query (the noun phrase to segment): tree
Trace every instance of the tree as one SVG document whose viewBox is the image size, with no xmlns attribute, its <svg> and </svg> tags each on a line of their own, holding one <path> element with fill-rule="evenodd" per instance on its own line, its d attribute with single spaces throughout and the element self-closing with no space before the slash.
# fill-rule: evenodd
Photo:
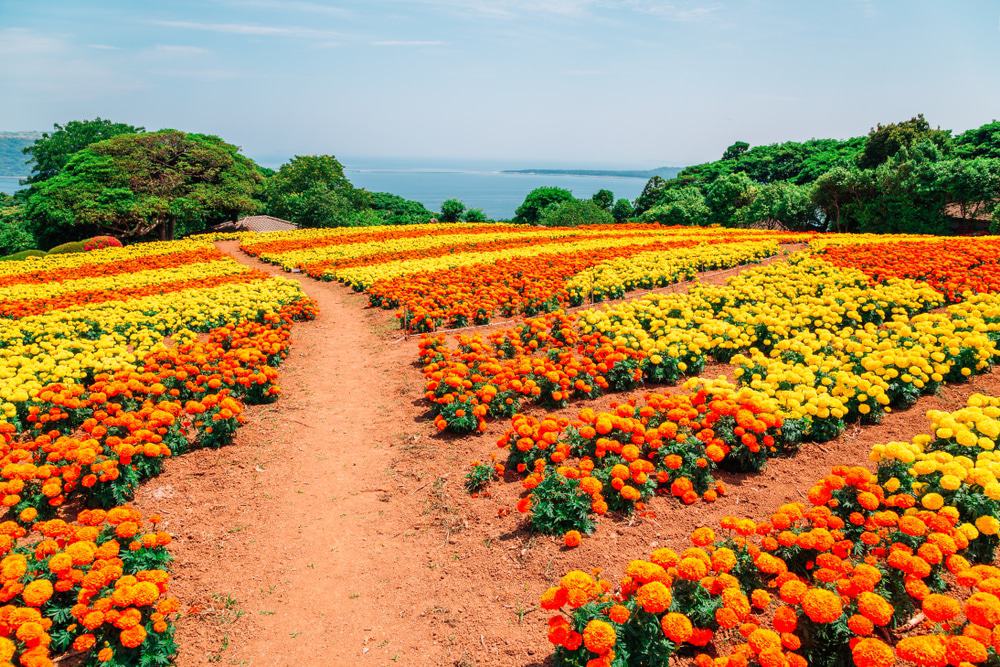
<svg viewBox="0 0 1000 667">
<path fill-rule="evenodd" d="M 937 167 L 935 187 L 940 188 L 945 194 L 950 204 L 957 205 L 960 217 L 967 219 L 974 217 L 985 206 L 991 207 L 994 200 L 1000 198 L 1000 159 L 975 158 L 966 160 L 946 160 L 939 163 Z"/>
<path fill-rule="evenodd" d="M 561 188 L 548 186 L 544 186 L 535 189 L 528 193 L 523 203 L 516 209 L 514 222 L 525 224 L 535 224 L 539 222 L 541 211 L 551 204 L 574 200 L 571 191 Z"/>
<path fill-rule="evenodd" d="M 649 179 L 642 192 L 636 200 L 633 211 L 637 214 L 641 214 L 658 204 L 663 194 L 668 188 L 668 181 L 657 175 Z"/>
<path fill-rule="evenodd" d="M 611 211 L 613 217 L 616 223 L 620 223 L 624 222 L 631 218 L 634 214 L 634 208 L 631 202 L 625 198 L 620 198 L 615 203 Z"/>
<path fill-rule="evenodd" d="M 950 141 L 950 131 L 932 128 L 921 113 L 909 120 L 885 125 L 880 124 L 869 132 L 865 147 L 858 160 L 858 165 L 865 169 L 875 168 L 897 154 L 901 149 L 910 147 L 923 140 L 929 140 L 940 148 L 946 149 Z"/>
<path fill-rule="evenodd" d="M 254 163 L 235 147 L 213 136 L 163 130 L 158 132 L 122 135 L 96 143 L 75 154 L 58 174 L 33 186 L 27 198 L 25 213 L 33 233 L 40 243 L 48 245 L 103 233 L 134 240 L 158 231 L 161 239 L 173 238 L 175 233 L 187 233 L 203 229 L 208 225 L 257 211 L 260 205 L 255 198 L 261 179 Z"/>
<path fill-rule="evenodd" d="M 1000 158 L 1000 121 L 995 120 L 976 128 L 971 129 L 955 137 L 955 154 L 959 157 L 967 159 L 979 157 L 990 158 Z"/>
<path fill-rule="evenodd" d="M 817 228 L 816 207 L 810 196 L 810 188 L 786 182 L 775 182 L 762 185 L 757 192 L 756 197 L 744 208 L 738 214 L 746 224 L 774 221 L 789 229 L 812 229 Z"/>
<path fill-rule="evenodd" d="M 614 202 L 614 196 L 613 192 L 607 189 L 600 189 L 592 195 L 591 200 L 597 205 L 606 210 L 610 211 Z"/>
<path fill-rule="evenodd" d="M 444 222 L 457 222 L 461 217 L 466 208 L 465 204 L 459 200 L 453 198 L 444 201 L 441 205 L 441 212 L 440 219 Z"/>
<path fill-rule="evenodd" d="M 750 205 L 756 196 L 759 187 L 743 171 L 719 177 L 707 186 L 704 193 L 705 203 L 711 211 L 713 221 L 727 226 L 735 224 L 735 215 L 736 211 Z"/>
<path fill-rule="evenodd" d="M 1000 234 L 1000 203 L 994 208 L 989 228 L 990 234 Z"/>
<path fill-rule="evenodd" d="M 266 209 L 269 214 L 286 219 L 305 227 L 328 227 L 344 225 L 351 214 L 371 206 L 372 198 L 369 192 L 354 187 L 346 177 L 341 163 L 333 155 L 312 155 L 308 156 L 295 156 L 266 181 L 265 190 Z"/>
<path fill-rule="evenodd" d="M 750 144 L 744 141 L 736 141 L 726 149 L 722 157 L 722 160 L 733 160 L 738 158 L 749 150 Z"/>
<path fill-rule="evenodd" d="M 868 181 L 857 168 L 837 167 L 817 178 L 812 191 L 812 201 L 822 211 L 827 222 L 828 231 L 845 232 L 856 228 L 856 222 L 849 216 L 851 204 L 856 204 L 868 189 Z"/>
<path fill-rule="evenodd" d="M 539 224 L 550 227 L 572 227 L 593 224 L 613 224 L 613 218 L 609 212 L 591 200 L 582 200 L 572 199 L 565 201 L 552 203 L 541 212 L 539 219 Z"/>
<path fill-rule="evenodd" d="M 24 153 L 29 156 L 32 163 L 32 172 L 26 183 L 38 183 L 54 176 L 65 166 L 73 154 L 95 143 L 121 135 L 141 133 L 144 129 L 123 123 L 116 123 L 99 117 L 92 120 L 70 121 L 64 126 L 54 123 L 54 132 L 44 134 L 31 145 L 24 149 Z"/>
<path fill-rule="evenodd" d="M 488 222 L 488 216 L 480 209 L 474 208 L 466 210 L 464 217 L 466 222 L 475 223 Z"/>
<path fill-rule="evenodd" d="M 422 203 L 404 198 L 390 193 L 376 192 L 369 195 L 372 209 L 377 212 L 385 224 L 391 225 L 410 224 L 420 224 L 427 223 L 434 217 L 434 213 L 425 207 Z"/>
<path fill-rule="evenodd" d="M 664 193 L 665 197 L 660 203 L 646 211 L 640 216 L 640 220 L 648 222 L 659 222 L 664 225 L 707 226 L 711 220 L 711 211 L 705 202 L 705 198 L 697 187 L 688 186 L 669 190 Z"/>
</svg>

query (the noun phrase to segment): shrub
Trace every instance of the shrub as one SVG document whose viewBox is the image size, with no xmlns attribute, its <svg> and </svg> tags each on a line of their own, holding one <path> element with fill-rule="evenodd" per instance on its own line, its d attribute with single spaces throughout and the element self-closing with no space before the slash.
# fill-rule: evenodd
<svg viewBox="0 0 1000 667">
<path fill-rule="evenodd" d="M 65 254 L 81 252 L 85 250 L 85 241 L 74 241 L 61 244 L 50 249 L 48 254 Z"/>
<path fill-rule="evenodd" d="M 466 208 L 464 203 L 457 199 L 452 198 L 444 201 L 441 206 L 441 214 L 440 218 L 442 222 L 456 222 L 459 220 Z"/>
<path fill-rule="evenodd" d="M 614 222 L 612 215 L 607 210 L 590 200 L 571 200 L 559 203 L 551 204 L 542 211 L 538 221 L 541 225 L 551 227 L 572 227 L 590 224 L 610 224 Z"/>
<path fill-rule="evenodd" d="M 31 257 L 41 257 L 47 254 L 45 251 L 34 249 L 28 249 L 0 258 L 0 261 L 16 261 L 25 259 Z"/>
<path fill-rule="evenodd" d="M 485 213 L 480 209 L 476 208 L 474 209 L 468 209 L 465 213 L 464 218 L 466 222 L 487 222 L 489 219 Z"/>
<path fill-rule="evenodd" d="M 122 247 L 123 245 L 121 241 L 114 237 L 104 235 L 106 236 L 96 236 L 84 241 L 84 251 L 89 251 L 102 249 L 112 247 Z"/>
<path fill-rule="evenodd" d="M 513 222 L 525 224 L 537 224 L 544 209 L 551 205 L 574 200 L 572 193 L 568 190 L 556 187 L 539 187 L 529 193 L 521 205 L 516 210 Z"/>
</svg>

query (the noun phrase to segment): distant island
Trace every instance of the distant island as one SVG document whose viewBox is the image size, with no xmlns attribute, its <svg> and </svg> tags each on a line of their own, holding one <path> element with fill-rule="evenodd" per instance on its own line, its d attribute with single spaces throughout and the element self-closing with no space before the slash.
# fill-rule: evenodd
<svg viewBox="0 0 1000 667">
<path fill-rule="evenodd" d="M 590 169 L 526 169 L 504 170 L 500 173 L 517 174 L 548 175 L 561 175 L 607 177 L 641 178 L 648 179 L 657 176 L 667 179 L 673 178 L 684 168 L 680 167 L 661 167 L 648 170 L 612 170 Z"/>
</svg>

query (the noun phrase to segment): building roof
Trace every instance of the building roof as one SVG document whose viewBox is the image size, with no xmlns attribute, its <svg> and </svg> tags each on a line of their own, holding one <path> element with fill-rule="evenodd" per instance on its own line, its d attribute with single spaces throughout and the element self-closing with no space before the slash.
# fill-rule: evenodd
<svg viewBox="0 0 1000 667">
<path fill-rule="evenodd" d="M 294 223 L 268 215 L 255 215 L 243 218 L 237 221 L 226 222 L 215 226 L 212 231 L 241 231 L 260 232 L 289 231 L 299 228 Z"/>
</svg>

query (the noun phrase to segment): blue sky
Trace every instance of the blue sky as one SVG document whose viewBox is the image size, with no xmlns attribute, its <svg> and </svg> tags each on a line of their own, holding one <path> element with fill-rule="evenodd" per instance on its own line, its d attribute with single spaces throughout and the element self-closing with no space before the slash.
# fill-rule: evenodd
<svg viewBox="0 0 1000 667">
<path fill-rule="evenodd" d="M 996 0 L 921 1 L 607 0 L 184 0 L 168 1 L 0 0 L 0 130 L 45 129 L 55 122 L 98 115 L 154 128 L 169 127 L 219 134 L 256 156 L 325 152 L 346 156 L 436 158 L 528 164 L 635 167 L 688 164 L 716 158 L 736 138 L 755 144 L 817 136 L 843 137 L 863 133 L 876 123 L 924 113 L 933 124 L 962 131 L 1000 116 L 1000 3 Z"/>
</svg>

